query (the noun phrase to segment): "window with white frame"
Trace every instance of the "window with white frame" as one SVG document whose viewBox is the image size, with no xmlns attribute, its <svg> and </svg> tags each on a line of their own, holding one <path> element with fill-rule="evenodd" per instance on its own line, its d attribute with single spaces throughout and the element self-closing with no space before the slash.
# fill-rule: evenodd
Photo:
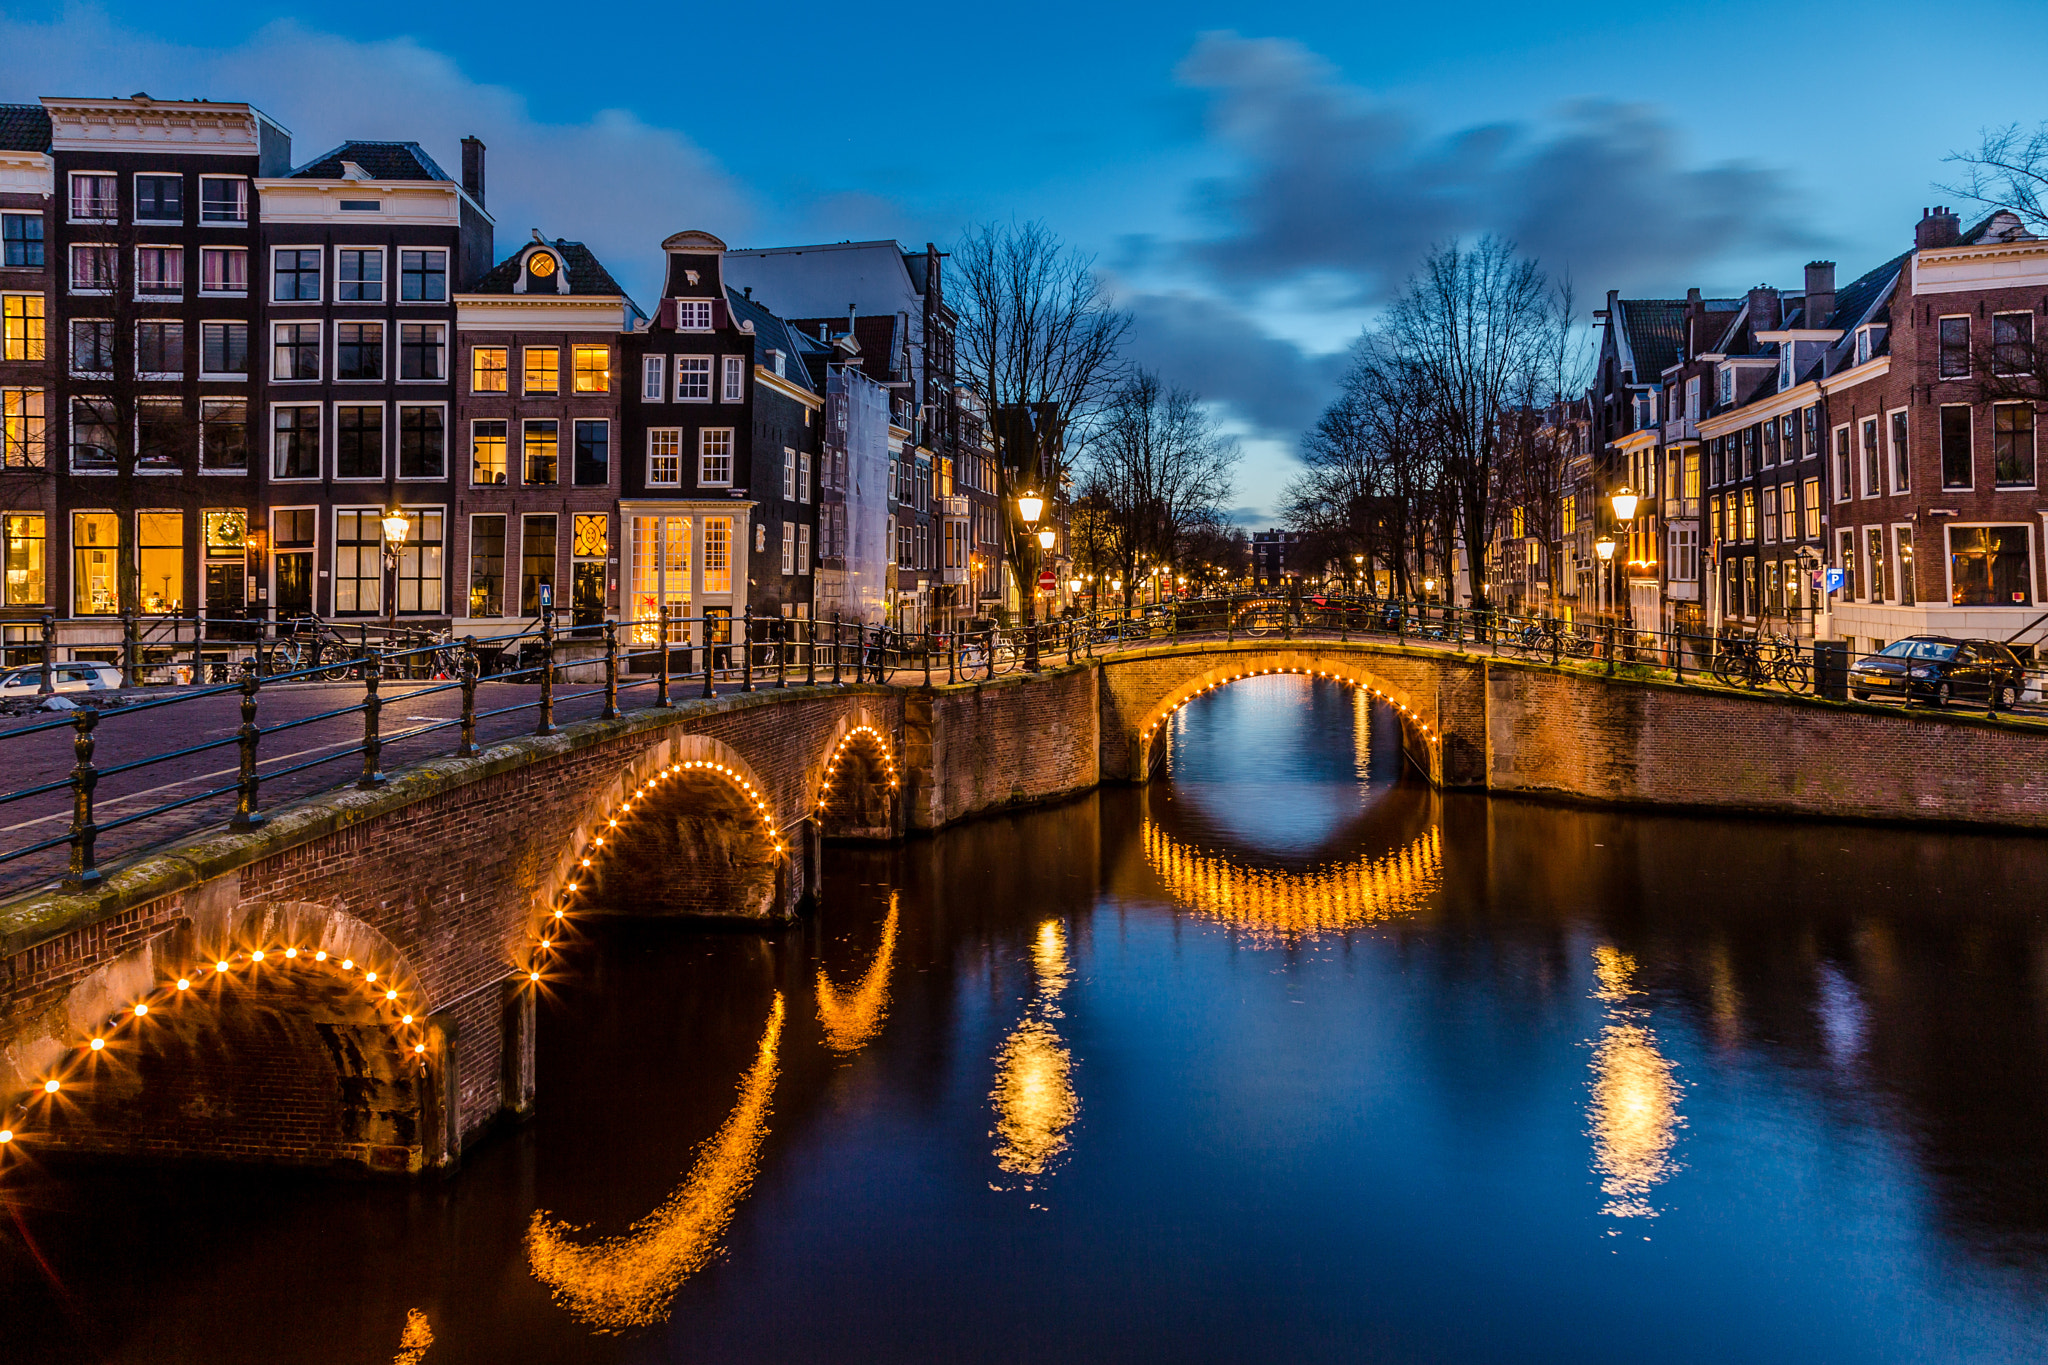
<svg viewBox="0 0 2048 1365">
<path fill-rule="evenodd" d="M 44 218 L 40 213 L 0 212 L 0 266 L 19 268 L 42 268 L 46 262 Z"/>
<path fill-rule="evenodd" d="M 808 504 L 811 500 L 811 487 L 812 457 L 810 452 L 799 452 L 798 463 L 797 501 Z"/>
<path fill-rule="evenodd" d="M 114 322 L 107 319 L 73 318 L 69 325 L 69 365 L 71 374 L 81 376 L 102 376 L 111 374 L 114 362 Z"/>
<path fill-rule="evenodd" d="M 143 246 L 136 249 L 136 292 L 138 296 L 181 296 L 184 289 L 184 252 L 180 246 Z"/>
<path fill-rule="evenodd" d="M 1779 493 L 1776 487 L 1766 487 L 1762 492 L 1762 540 L 1766 542 L 1775 542 L 1778 537 L 1778 515 Z"/>
<path fill-rule="evenodd" d="M 9 361 L 43 361 L 46 353 L 46 301 L 41 293 L 0 294 L 0 358 Z"/>
<path fill-rule="evenodd" d="M 1799 539 L 1797 484 L 1788 483 L 1781 485 L 1779 502 L 1781 522 L 1780 537 L 1784 542 L 1793 542 Z"/>
<path fill-rule="evenodd" d="M 444 302 L 447 297 L 447 252 L 439 249 L 401 249 L 400 254 L 400 302 Z"/>
<path fill-rule="evenodd" d="M 1878 436 L 1878 422 L 1875 417 L 1863 419 L 1860 425 L 1860 433 L 1862 454 L 1863 496 L 1874 497 L 1883 493 L 1883 484 Z"/>
<path fill-rule="evenodd" d="M 712 329 L 712 304 L 710 300 L 678 299 L 677 304 L 677 329 L 681 331 L 708 331 Z"/>
<path fill-rule="evenodd" d="M 798 576 L 807 575 L 811 572 L 811 527 L 807 524 L 800 524 L 797 529 L 798 541 L 797 550 Z"/>
<path fill-rule="evenodd" d="M 781 561 L 781 573 L 787 577 L 795 572 L 796 528 L 794 523 L 784 522 L 782 526 Z"/>
<path fill-rule="evenodd" d="M 1835 502 L 1848 501 L 1853 495 L 1853 462 L 1851 450 L 1851 429 L 1845 425 L 1834 428 L 1833 436 L 1832 484 Z"/>
<path fill-rule="evenodd" d="M 1717 368 L 1717 402 L 1719 406 L 1726 407 L 1732 404 L 1734 396 L 1734 377 L 1733 366 L 1723 365 Z"/>
<path fill-rule="evenodd" d="M 1702 383 L 1700 377 L 1691 377 L 1686 382 L 1686 420 L 1696 422 L 1700 419 L 1701 412 Z"/>
<path fill-rule="evenodd" d="M 74 222 L 111 223 L 118 219 L 118 177 L 112 174 L 95 172 L 72 172 L 69 182 L 70 219 Z"/>
<path fill-rule="evenodd" d="M 783 454 L 783 500 L 790 502 L 796 501 L 796 452 L 791 448 L 785 447 Z"/>
<path fill-rule="evenodd" d="M 399 327 L 399 342 L 400 358 L 399 379 L 413 381 L 441 381 L 446 379 L 446 325 L 441 323 L 402 323 Z"/>
<path fill-rule="evenodd" d="M 724 356 L 722 360 L 723 369 L 722 400 L 726 402 L 742 402 L 744 397 L 744 358 L 740 356 Z"/>
<path fill-rule="evenodd" d="M 134 177 L 134 220 L 139 223 L 183 223 L 183 176 L 176 174 L 142 173 Z"/>
<path fill-rule="evenodd" d="M 1942 317 L 1938 322 L 1938 379 L 1967 378 L 1971 372 L 1970 347 L 1970 320 L 1967 315 Z"/>
<path fill-rule="evenodd" d="M 0 469 L 40 469 L 46 466 L 46 424 L 45 392 L 41 388 L 0 388 Z"/>
<path fill-rule="evenodd" d="M 337 252 L 337 272 L 336 299 L 340 302 L 382 302 L 384 297 L 383 286 L 383 251 L 375 248 L 339 248 Z"/>
<path fill-rule="evenodd" d="M 705 517 L 703 521 L 702 570 L 703 591 L 707 594 L 729 594 L 732 590 L 732 541 L 733 519 L 729 517 Z"/>
<path fill-rule="evenodd" d="M 712 360 L 707 356 L 678 356 L 675 363 L 675 396 L 678 401 L 692 401 L 707 402 L 711 400 Z"/>
<path fill-rule="evenodd" d="M 209 471 L 244 473 L 248 468 L 247 402 L 240 398 L 203 400 L 201 404 L 200 445 L 200 468 Z"/>
<path fill-rule="evenodd" d="M 185 326 L 182 321 L 162 320 L 145 320 L 136 324 L 136 368 L 138 377 L 153 379 L 174 379 L 183 377 L 185 365 Z"/>
<path fill-rule="evenodd" d="M 657 487 L 675 487 L 680 485 L 680 464 L 681 430 L 677 428 L 651 428 L 648 433 L 648 453 L 647 484 Z"/>
<path fill-rule="evenodd" d="M 336 327 L 336 353 L 335 380 L 345 382 L 381 381 L 384 377 L 384 328 L 382 322 L 337 322 Z"/>
<path fill-rule="evenodd" d="M 273 302 L 318 302 L 321 297 L 321 251 L 316 248 L 275 248 L 273 252 Z"/>
<path fill-rule="evenodd" d="M 321 408 L 317 405 L 279 405 L 273 409 L 272 420 L 273 440 L 272 477 L 278 479 L 311 479 L 319 477 L 321 470 L 320 434 Z"/>
<path fill-rule="evenodd" d="M 699 431 L 699 460 L 698 483 L 702 486 L 730 486 L 732 481 L 733 448 L 734 428 L 704 428 Z"/>
<path fill-rule="evenodd" d="M 1993 366 L 1995 374 L 2016 375 L 2032 372 L 2034 363 L 2032 313 L 1997 313 L 1993 317 Z"/>
<path fill-rule="evenodd" d="M 227 296 L 247 296 L 249 252 L 244 248 L 202 247 L 200 252 L 201 268 L 200 292 L 204 295 Z"/>
<path fill-rule="evenodd" d="M 273 358 L 270 377 L 274 381 L 317 381 L 321 376 L 321 327 L 317 322 L 273 324 Z"/>
<path fill-rule="evenodd" d="M 1909 492 L 1910 476 L 1909 426 L 1908 410 L 1901 408 L 1888 413 L 1891 475 L 1891 492 L 1898 493 Z"/>
<path fill-rule="evenodd" d="M 72 294 L 108 294 L 114 287 L 117 271 L 118 248 L 112 245 L 90 244 L 73 244 L 69 250 L 69 289 Z"/>
<path fill-rule="evenodd" d="M 665 357 L 654 355 L 643 356 L 642 400 L 649 402 L 661 402 L 666 398 Z"/>
<path fill-rule="evenodd" d="M 200 180 L 202 224 L 247 224 L 249 217 L 249 182 L 243 177 L 202 176 Z"/>
</svg>

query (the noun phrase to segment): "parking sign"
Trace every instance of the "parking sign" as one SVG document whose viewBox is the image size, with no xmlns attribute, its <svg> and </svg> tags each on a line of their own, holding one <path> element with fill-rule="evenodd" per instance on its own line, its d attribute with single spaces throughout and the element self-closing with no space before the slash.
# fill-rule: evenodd
<svg viewBox="0 0 2048 1365">
<path fill-rule="evenodd" d="M 1846 578 L 1844 569 L 1837 567 L 1832 567 L 1825 570 L 1825 588 L 1828 593 L 1839 593 L 1845 585 Z"/>
</svg>

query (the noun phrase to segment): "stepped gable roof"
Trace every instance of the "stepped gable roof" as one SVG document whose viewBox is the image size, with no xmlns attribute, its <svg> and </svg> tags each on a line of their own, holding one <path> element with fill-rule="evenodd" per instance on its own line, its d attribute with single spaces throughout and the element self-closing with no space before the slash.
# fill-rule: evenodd
<svg viewBox="0 0 2048 1365">
<path fill-rule="evenodd" d="M 452 177 L 440 168 L 417 142 L 372 141 L 352 140 L 342 144 L 290 173 L 291 178 L 338 180 L 348 178 L 342 163 L 354 163 L 376 180 L 411 181 L 452 181 Z"/>
<path fill-rule="evenodd" d="M 591 251 L 582 243 L 556 239 L 542 243 L 562 258 L 570 285 L 569 295 L 602 296 L 625 296 L 625 292 Z M 520 278 L 527 244 L 522 244 L 515 253 L 486 272 L 469 292 L 473 294 L 514 294 L 514 283 Z"/>
<path fill-rule="evenodd" d="M 52 133 L 50 116 L 41 104 L 0 104 L 0 150 L 46 152 L 50 150 Z"/>
</svg>

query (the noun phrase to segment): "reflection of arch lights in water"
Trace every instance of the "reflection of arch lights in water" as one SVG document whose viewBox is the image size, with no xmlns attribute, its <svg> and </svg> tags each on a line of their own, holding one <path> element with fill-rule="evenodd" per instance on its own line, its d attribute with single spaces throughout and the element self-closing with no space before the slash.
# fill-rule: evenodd
<svg viewBox="0 0 2048 1365">
<path fill-rule="evenodd" d="M 1379 856 L 1365 855 L 1304 870 L 1241 866 L 1225 855 L 1187 845 L 1148 818 L 1140 835 L 1148 864 L 1177 903 L 1244 931 L 1255 938 L 1291 942 L 1365 926 L 1409 914 L 1439 887 L 1442 869 L 1440 833 L 1435 826 L 1397 850 Z"/>
<path fill-rule="evenodd" d="M 419 1308 L 408 1310 L 400 1341 L 400 1348 L 393 1360 L 393 1365 L 419 1365 L 435 1340 L 427 1315 Z"/>
<path fill-rule="evenodd" d="M 856 1052 L 877 1034 L 888 1013 L 889 986 L 898 929 L 899 913 L 898 894 L 892 890 L 880 945 L 870 966 L 857 985 L 843 993 L 833 986 L 822 966 L 818 969 L 816 991 L 818 1016 L 824 1028 L 828 1048 L 843 1055 Z"/>
<path fill-rule="evenodd" d="M 1659 1052 L 1654 1032 L 1639 1020 L 1644 1013 L 1626 1004 L 1636 992 L 1634 958 L 1603 944 L 1594 949 L 1596 984 L 1593 997 L 1609 1005 L 1608 1020 L 1594 1049 L 1589 1115 L 1594 1146 L 1593 1168 L 1609 1201 L 1600 1212 L 1613 1217 L 1654 1217 L 1657 1212 L 1646 1196 L 1680 1168 L 1670 1155 L 1682 1120 L 1678 1113 L 1679 1087 L 1673 1076 L 1674 1065 Z"/>
<path fill-rule="evenodd" d="M 751 1186 L 778 1070 L 777 1053 L 786 1007 L 778 992 L 760 1043 L 757 1057 L 742 1085 L 739 1100 L 718 1133 L 703 1147 L 687 1179 L 663 1203 L 622 1235 L 582 1246 L 569 1239 L 578 1230 L 536 1209 L 526 1235 L 529 1262 L 535 1276 L 550 1287 L 556 1301 L 580 1321 L 603 1331 L 620 1331 L 661 1322 L 682 1283 L 709 1263 L 737 1205 Z"/>
<path fill-rule="evenodd" d="M 1072 977 L 1063 928 L 1057 919 L 1042 923 L 1033 947 L 1033 965 L 1039 988 L 1033 1011 L 1007 1038 L 999 1055 L 996 1085 L 991 1095 L 997 1118 L 995 1155 L 1003 1171 L 1029 1178 L 1043 1176 L 1069 1145 L 1069 1133 L 1079 1113 L 1078 1096 L 1072 1081 L 1073 1059 L 1050 1020 L 1061 1016 L 1056 1002 Z"/>
</svg>

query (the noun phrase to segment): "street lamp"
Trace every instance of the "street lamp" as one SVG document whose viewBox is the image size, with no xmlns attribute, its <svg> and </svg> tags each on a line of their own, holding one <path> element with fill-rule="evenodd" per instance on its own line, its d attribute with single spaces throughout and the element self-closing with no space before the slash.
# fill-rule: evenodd
<svg viewBox="0 0 2048 1365">
<path fill-rule="evenodd" d="M 387 604 L 387 627 L 394 627 L 398 584 L 397 569 L 409 528 L 409 518 L 395 505 L 383 515 L 382 520 L 385 568 L 391 584 Z"/>
<path fill-rule="evenodd" d="M 1617 521 L 1625 531 L 1632 534 L 1632 521 L 1641 500 L 1629 487 L 1625 486 L 1611 496 L 1611 504 Z M 1612 586 L 1615 571 L 1610 566 L 1610 609 L 1614 604 Z M 1601 556 L 1611 561 L 1613 552 L 1611 548 Z M 1623 624 L 1633 624 L 1626 619 Z"/>
<path fill-rule="evenodd" d="M 1616 543 L 1612 537 L 1603 535 L 1595 543 L 1594 547 L 1599 560 L 1606 568 L 1608 599 L 1608 606 L 1611 611 L 1613 599 L 1613 573 L 1612 562 L 1616 548 Z"/>
<path fill-rule="evenodd" d="M 1036 524 L 1043 512 L 1044 500 L 1036 492 L 1027 492 L 1019 495 L 1017 502 L 1020 517 L 1027 526 Z"/>
<path fill-rule="evenodd" d="M 1037 538 L 1042 551 L 1050 552 L 1054 547 L 1056 533 L 1052 528 L 1048 527 L 1037 531 Z"/>
<path fill-rule="evenodd" d="M 1037 636 L 1035 626 L 1035 603 L 1037 588 L 1037 567 L 1035 556 L 1029 571 L 1030 581 L 1021 585 L 1020 598 L 1025 620 L 1026 671 L 1035 672 L 1038 667 Z M 1035 526 L 1044 510 L 1044 499 L 1036 492 L 1026 491 L 1017 497 L 1017 506 L 1020 517 L 1026 527 Z M 1041 533 L 1040 539 L 1049 549 L 1048 533 Z"/>
</svg>

